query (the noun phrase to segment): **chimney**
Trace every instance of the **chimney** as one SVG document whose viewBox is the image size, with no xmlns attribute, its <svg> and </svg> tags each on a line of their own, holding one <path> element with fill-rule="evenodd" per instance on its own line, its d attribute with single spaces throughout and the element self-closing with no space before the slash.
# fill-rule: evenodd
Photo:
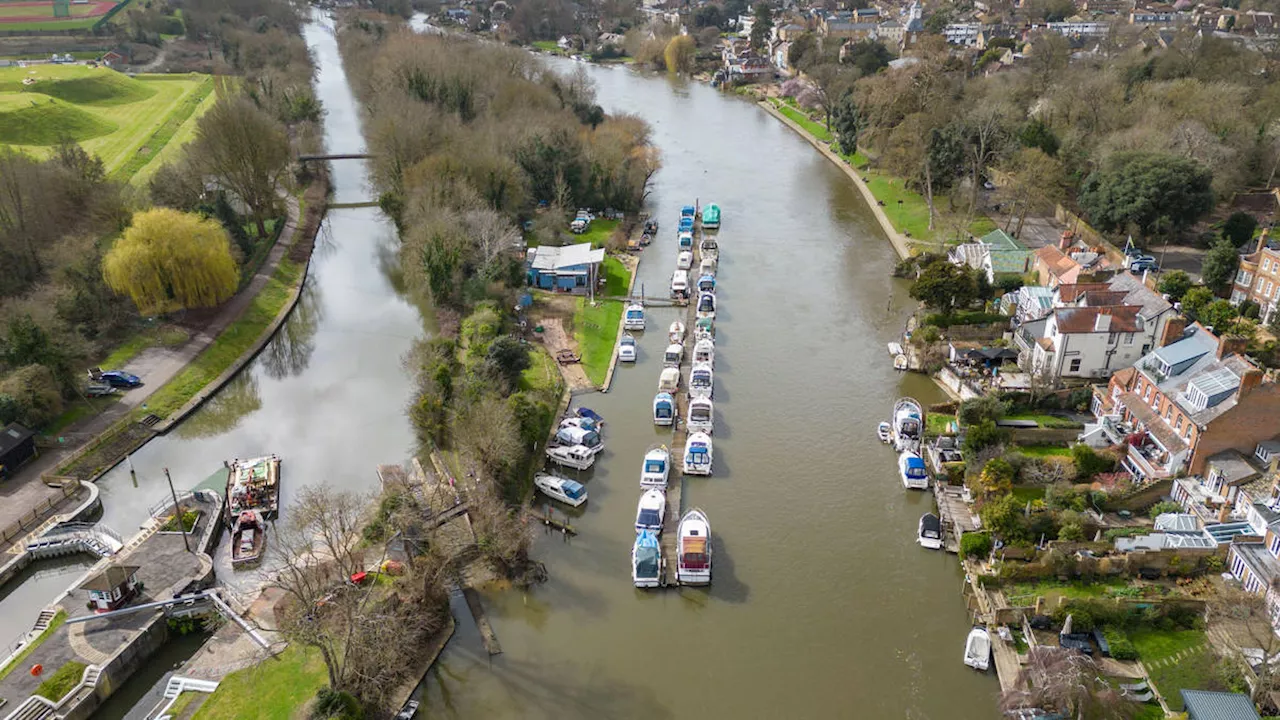
<svg viewBox="0 0 1280 720">
<path fill-rule="evenodd" d="M 1099 308 L 1095 319 L 1094 332 L 1108 332 L 1111 324 L 1111 317 L 1109 308 Z"/>
<path fill-rule="evenodd" d="M 1230 503 L 1224 501 L 1219 508 L 1218 517 L 1218 523 L 1225 523 L 1228 521 L 1232 507 Z"/>
<path fill-rule="evenodd" d="M 1247 347 L 1247 339 L 1242 337 L 1223 334 L 1219 339 L 1217 358 L 1222 359 L 1231 355 L 1240 354 L 1244 352 Z"/>
<path fill-rule="evenodd" d="M 1061 234 L 1059 248 L 1061 250 L 1065 253 L 1074 243 L 1074 232 L 1070 230 L 1066 230 Z"/>
<path fill-rule="evenodd" d="M 1255 249 L 1256 252 L 1260 252 L 1267 246 L 1269 239 L 1269 234 L 1270 228 L 1263 228 L 1260 234 L 1257 245 Z"/>
<path fill-rule="evenodd" d="M 1181 339 L 1185 332 L 1187 325 L 1187 317 L 1178 315 L 1170 318 L 1165 325 L 1162 335 L 1158 338 L 1157 347 L 1164 347 Z"/>
<path fill-rule="evenodd" d="M 1244 398 L 1261 384 L 1263 377 L 1263 373 L 1261 369 L 1255 368 L 1250 368 L 1241 377 L 1237 396 L 1239 400 Z"/>
</svg>

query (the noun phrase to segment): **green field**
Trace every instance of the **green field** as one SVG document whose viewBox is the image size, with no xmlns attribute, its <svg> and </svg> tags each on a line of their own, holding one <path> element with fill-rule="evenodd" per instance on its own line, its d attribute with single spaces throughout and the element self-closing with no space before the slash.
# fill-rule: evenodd
<svg viewBox="0 0 1280 720">
<path fill-rule="evenodd" d="M 122 0 L 114 9 L 103 15 L 87 16 L 94 9 L 92 5 L 74 5 L 70 6 L 71 18 L 54 19 L 51 5 L 43 11 L 49 13 L 49 19 L 4 23 L 0 27 L 1 31 L 29 33 L 53 30 L 62 31 L 89 30 L 107 21 L 108 15 L 113 19 L 128 9 L 127 5 L 133 0 Z M 42 14 L 41 8 L 25 7 L 4 7 L 4 3 L 0 0 L 0 17 L 22 17 Z"/>
<path fill-rule="evenodd" d="M 37 68 L 0 68 L 0 143 L 43 157 L 60 139 L 68 137 L 81 143 L 85 149 L 101 158 L 109 172 L 120 179 L 149 178 L 159 165 L 157 158 L 171 157 L 175 147 L 193 137 L 195 121 L 212 103 L 214 81 L 207 75 L 139 75 L 133 79 L 109 69 L 83 66 L 41 66 Z M 30 78 L 37 82 L 24 86 L 21 81 Z"/>
<path fill-rule="evenodd" d="M 217 690 L 205 700 L 193 716 L 197 720 L 227 720 L 251 717 L 270 718 L 289 718 L 300 707 L 313 697 L 318 690 L 328 682 L 326 667 L 318 652 L 312 649 L 291 645 L 285 651 L 256 665 L 231 673 L 222 680 Z"/>
<path fill-rule="evenodd" d="M 602 385 L 612 359 L 624 305 L 621 301 L 598 301 L 594 307 L 589 304 L 586 298 L 579 298 L 574 318 L 574 332 L 581 356 L 582 367 L 588 378 L 596 386 Z M 602 266 L 606 281 L 604 294 L 613 297 L 625 295 L 630 284 L 630 272 L 617 258 L 607 257 Z"/>
<path fill-rule="evenodd" d="M 49 12 L 52 20 L 52 5 L 43 8 L 39 8 L 28 6 L 8 6 L 4 3 L 0 2 L 0 18 L 13 17 L 26 17 L 40 14 L 42 10 Z M 96 9 L 94 5 L 72 5 L 69 9 L 72 17 L 79 17 L 87 15 Z"/>
</svg>

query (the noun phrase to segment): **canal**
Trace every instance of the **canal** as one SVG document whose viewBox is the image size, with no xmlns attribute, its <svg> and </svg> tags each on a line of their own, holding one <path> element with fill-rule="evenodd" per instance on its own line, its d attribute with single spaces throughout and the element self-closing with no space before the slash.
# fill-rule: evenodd
<svg viewBox="0 0 1280 720">
<path fill-rule="evenodd" d="M 901 394 L 937 402 L 940 394 L 924 376 L 894 374 L 884 348 L 898 333 L 911 306 L 904 283 L 890 279 L 893 251 L 847 178 L 777 121 L 742 99 L 697 84 L 615 68 L 585 66 L 607 111 L 636 113 L 650 122 L 665 165 L 654 181 L 651 209 L 663 225 L 659 241 L 644 252 L 638 287 L 663 296 L 675 263 L 674 224 L 681 204 L 716 202 L 724 209 L 716 365 L 715 476 L 687 483 L 684 503 L 707 510 L 715 532 L 715 582 L 711 589 L 641 593 L 630 586 L 629 563 L 641 455 L 662 436 L 650 423 L 650 408 L 672 310 L 654 309 L 637 364 L 619 369 L 612 392 L 583 399 L 608 419 L 605 454 L 585 478 L 591 494 L 574 540 L 540 536 L 536 553 L 548 566 L 552 580 L 528 593 L 492 592 L 485 599 L 505 653 L 490 660 L 465 614 L 458 633 L 420 690 L 430 716 L 459 718 L 744 717 L 991 718 L 998 685 L 960 663 L 969 620 L 959 593 L 963 577 L 954 557 L 922 550 L 913 543 L 917 518 L 932 507 L 929 496 L 902 490 L 892 453 L 875 439 L 875 428 Z M 162 470 L 169 467 L 180 490 L 198 485 L 228 459 L 266 453 L 282 455 L 285 502 L 304 484 L 325 482 L 362 491 L 375 487 L 375 464 L 404 461 L 414 444 L 403 410 L 412 388 L 400 360 L 414 339 L 432 331 L 429 308 L 407 295 L 396 267 L 394 229 L 374 208 L 330 212 L 308 273 L 306 296 L 278 338 L 243 374 L 182 426 L 134 454 L 135 480 L 123 465 L 101 479 L 105 523 L 128 536 L 167 491 Z M 327 20 L 308 27 L 329 152 L 362 151 L 360 118 Z M 363 201 L 372 196 L 362 162 L 340 161 L 332 168 L 337 202 Z"/>
</svg>

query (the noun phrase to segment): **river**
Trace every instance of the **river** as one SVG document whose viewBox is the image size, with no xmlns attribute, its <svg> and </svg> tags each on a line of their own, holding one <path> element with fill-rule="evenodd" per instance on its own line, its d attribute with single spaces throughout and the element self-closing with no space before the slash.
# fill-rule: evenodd
<svg viewBox="0 0 1280 720">
<path fill-rule="evenodd" d="M 847 178 L 783 125 L 748 102 L 701 85 L 616 67 L 585 66 L 607 111 L 638 113 L 650 122 L 665 166 L 655 178 L 650 208 L 663 225 L 658 241 L 643 253 L 639 281 L 650 294 L 664 294 L 675 261 L 674 226 L 681 204 L 716 202 L 724 209 L 716 365 L 715 477 L 688 481 L 685 504 L 705 508 L 715 529 L 715 582 L 709 590 L 639 592 L 630 586 L 629 558 L 641 455 L 660 435 L 650 423 L 650 407 L 672 310 L 654 310 L 635 366 L 619 368 L 612 392 L 584 399 L 607 418 L 606 450 L 588 480 L 591 497 L 572 540 L 540 536 L 537 551 L 552 579 L 529 593 L 490 593 L 484 597 L 505 654 L 489 659 L 467 616 L 460 614 L 459 631 L 421 689 L 430 716 L 471 718 L 727 717 L 991 718 L 998 685 L 960 663 L 969 621 L 959 592 L 963 576 L 953 556 L 921 550 L 913 543 L 917 518 L 932 507 L 929 495 L 902 490 L 892 453 L 875 439 L 875 427 L 903 393 L 933 403 L 940 395 L 927 377 L 894 374 L 885 350 L 911 308 L 904 283 L 889 278 L 895 254 Z M 309 272 L 305 299 L 271 347 L 179 429 L 135 453 L 136 484 L 123 465 L 101 479 L 105 523 L 129 536 L 167 491 L 162 468 L 169 468 L 179 489 L 196 486 L 228 459 L 272 452 L 283 456 L 285 502 L 304 484 L 326 482 L 360 491 L 374 488 L 376 464 L 404 461 L 414 444 L 403 410 L 412 388 L 400 361 L 413 339 L 431 331 L 430 312 L 407 295 L 396 270 L 394 230 L 375 208 L 330 211 Z M 329 152 L 363 150 L 358 112 L 327 20 L 308 25 Z M 361 201 L 372 196 L 362 162 L 338 161 L 333 174 L 337 202 Z"/>
</svg>

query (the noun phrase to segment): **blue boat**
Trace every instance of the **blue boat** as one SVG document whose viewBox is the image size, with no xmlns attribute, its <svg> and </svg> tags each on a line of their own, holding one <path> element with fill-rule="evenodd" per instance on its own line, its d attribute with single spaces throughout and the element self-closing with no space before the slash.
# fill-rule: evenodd
<svg viewBox="0 0 1280 720">
<path fill-rule="evenodd" d="M 692 217 L 682 217 L 678 227 L 678 232 L 691 232 L 694 227 L 694 221 Z"/>
<path fill-rule="evenodd" d="M 913 451 L 905 451 L 900 454 L 899 461 L 899 470 L 904 487 L 908 489 L 928 489 L 928 473 L 923 458 Z"/>
<path fill-rule="evenodd" d="M 646 530 L 639 533 L 633 546 L 632 556 L 633 572 L 633 582 L 636 588 L 651 588 L 660 586 L 660 581 L 662 562 L 660 545 L 656 534 Z"/>
<path fill-rule="evenodd" d="M 576 411 L 577 417 L 587 418 L 592 420 L 599 424 L 604 423 L 604 418 L 594 411 L 589 408 L 583 407 L 579 407 Z"/>
<path fill-rule="evenodd" d="M 678 242 L 680 250 L 691 250 L 693 246 L 693 236 L 691 231 L 681 231 L 678 236 Z"/>
<path fill-rule="evenodd" d="M 714 292 L 715 288 L 715 277 L 712 275 L 702 275 L 697 282 L 697 287 L 700 292 Z"/>
<path fill-rule="evenodd" d="M 675 414 L 675 401 L 673 395 L 667 392 L 659 392 L 655 397 L 653 405 L 653 415 L 655 425 L 662 426 L 668 426 L 672 425 Z"/>
<path fill-rule="evenodd" d="M 682 207 L 681 212 L 681 219 L 687 217 L 691 219 L 696 215 L 696 210 L 695 206 L 691 205 L 687 205 Z"/>
</svg>

